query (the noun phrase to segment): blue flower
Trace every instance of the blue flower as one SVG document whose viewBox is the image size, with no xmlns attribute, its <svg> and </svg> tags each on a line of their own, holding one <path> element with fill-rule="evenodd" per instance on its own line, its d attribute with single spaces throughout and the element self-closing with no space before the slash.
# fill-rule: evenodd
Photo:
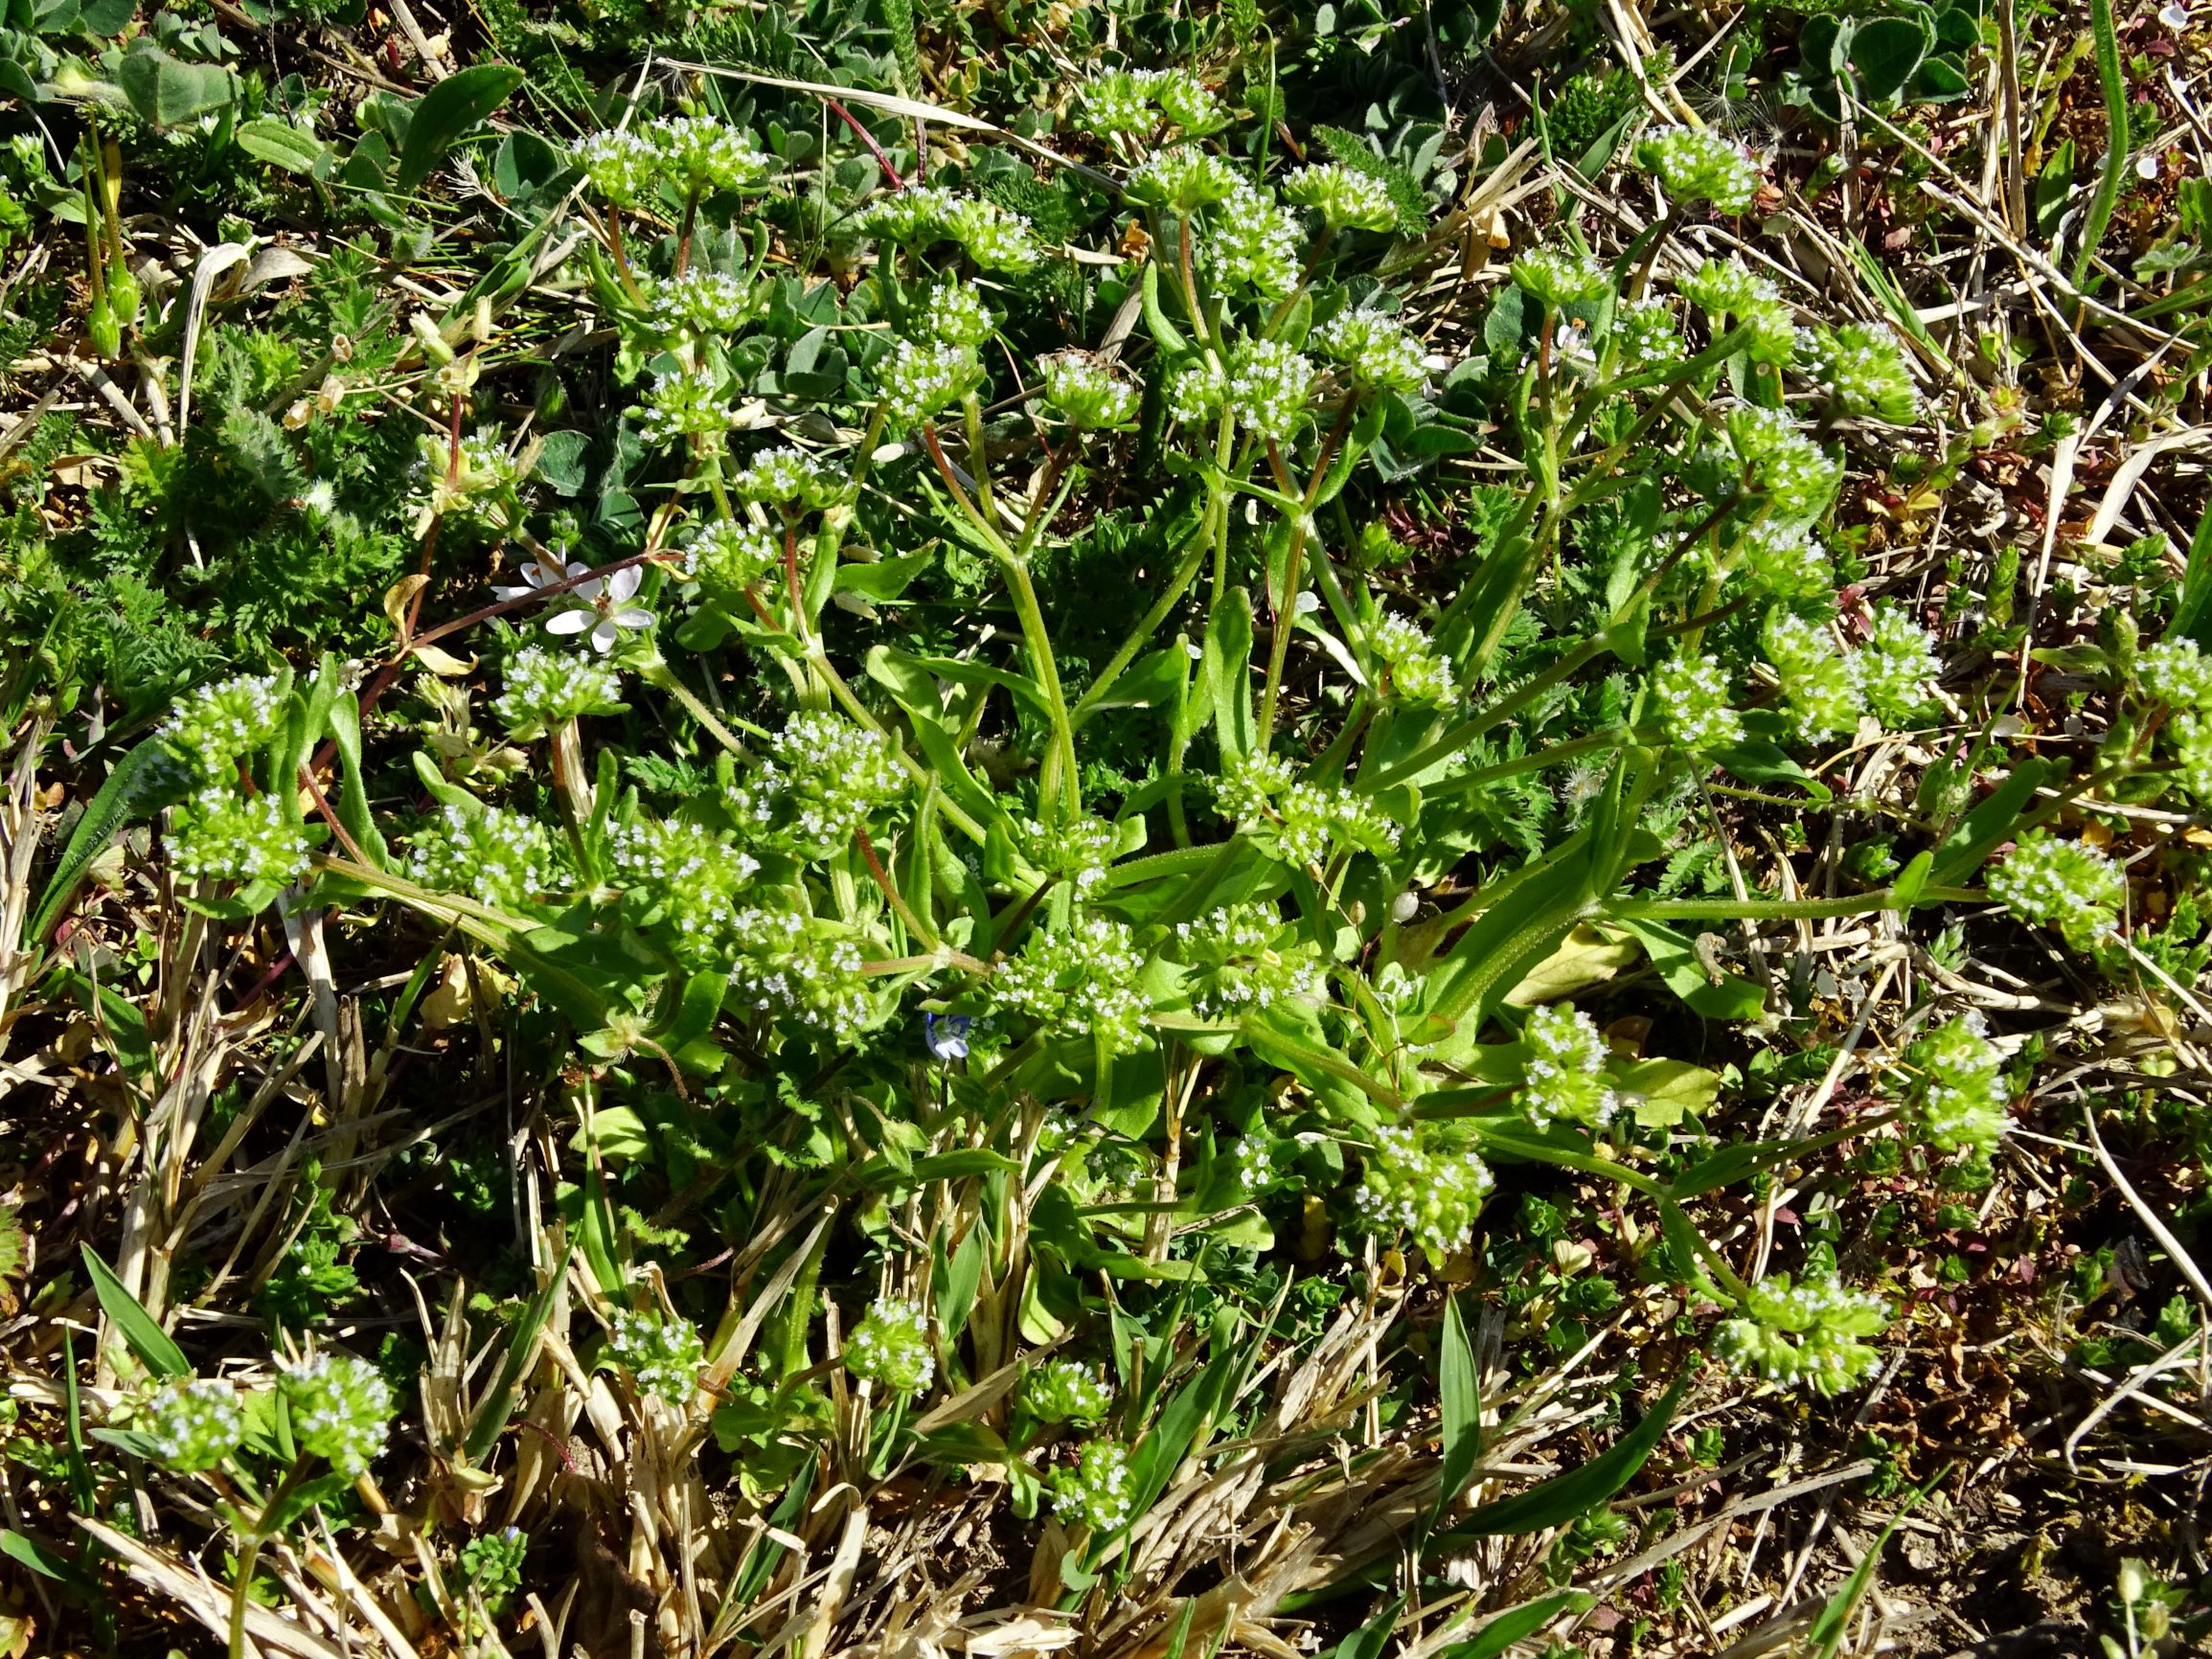
<svg viewBox="0 0 2212 1659">
<path fill-rule="evenodd" d="M 940 1060 L 964 1059 L 969 1055 L 969 1035 L 973 1017 L 966 1014 L 946 1014 L 925 1013 L 925 1043 L 931 1054 Z"/>
</svg>

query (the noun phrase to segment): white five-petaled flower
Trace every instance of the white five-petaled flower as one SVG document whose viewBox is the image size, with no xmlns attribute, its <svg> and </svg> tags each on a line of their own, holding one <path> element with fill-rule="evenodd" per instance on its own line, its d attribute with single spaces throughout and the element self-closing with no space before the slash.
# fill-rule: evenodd
<svg viewBox="0 0 2212 1659">
<path fill-rule="evenodd" d="M 556 636 L 570 636 L 589 630 L 590 644 L 602 654 L 612 649 L 625 631 L 645 628 L 652 623 L 651 612 L 630 602 L 642 582 L 642 567 L 632 564 L 603 578 L 591 577 L 555 596 L 579 602 L 545 619 L 544 628 Z M 557 561 L 538 558 L 520 567 L 526 584 L 494 589 L 503 601 L 526 598 L 572 579 L 584 577 L 591 567 L 578 560 L 561 567 Z"/>
<path fill-rule="evenodd" d="M 2191 16 L 2189 7 L 2180 0 L 2169 0 L 2168 4 L 2161 8 L 2157 15 L 2160 22 L 2169 29 L 2177 33 L 2184 32 L 2190 26 Z"/>
</svg>

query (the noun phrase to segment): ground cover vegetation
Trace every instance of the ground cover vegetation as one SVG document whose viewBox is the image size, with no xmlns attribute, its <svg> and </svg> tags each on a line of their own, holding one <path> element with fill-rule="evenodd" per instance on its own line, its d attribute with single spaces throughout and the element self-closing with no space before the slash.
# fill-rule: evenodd
<svg viewBox="0 0 2212 1659">
<path fill-rule="evenodd" d="M 9 739 L 0 842 L 0 1653 L 1406 1656 L 2179 1652 L 2206 1631 L 2208 857 L 2212 834 L 2212 532 L 2202 528 L 2212 216 L 2198 17 L 2018 0 L 1736 5 L 1064 4 L 11 0 L 0 34 L 0 708 Z"/>
</svg>

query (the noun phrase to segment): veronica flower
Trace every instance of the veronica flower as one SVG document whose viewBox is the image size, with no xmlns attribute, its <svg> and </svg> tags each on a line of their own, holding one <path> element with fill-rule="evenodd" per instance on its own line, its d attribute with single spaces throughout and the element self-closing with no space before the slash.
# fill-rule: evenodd
<svg viewBox="0 0 2212 1659">
<path fill-rule="evenodd" d="M 965 1014 L 943 1014 L 925 1011 L 925 1045 L 934 1057 L 942 1061 L 968 1058 L 969 1054 L 969 1034 L 972 1024 L 972 1016 Z"/>
</svg>

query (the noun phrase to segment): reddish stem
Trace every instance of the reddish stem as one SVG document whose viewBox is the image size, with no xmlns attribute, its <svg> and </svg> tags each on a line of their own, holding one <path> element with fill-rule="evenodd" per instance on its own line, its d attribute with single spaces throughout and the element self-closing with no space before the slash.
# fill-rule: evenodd
<svg viewBox="0 0 2212 1659">
<path fill-rule="evenodd" d="M 824 102 L 829 109 L 842 120 L 870 151 L 890 181 L 895 190 L 904 190 L 905 183 L 886 153 L 876 139 L 838 100 L 825 97 Z"/>
</svg>

